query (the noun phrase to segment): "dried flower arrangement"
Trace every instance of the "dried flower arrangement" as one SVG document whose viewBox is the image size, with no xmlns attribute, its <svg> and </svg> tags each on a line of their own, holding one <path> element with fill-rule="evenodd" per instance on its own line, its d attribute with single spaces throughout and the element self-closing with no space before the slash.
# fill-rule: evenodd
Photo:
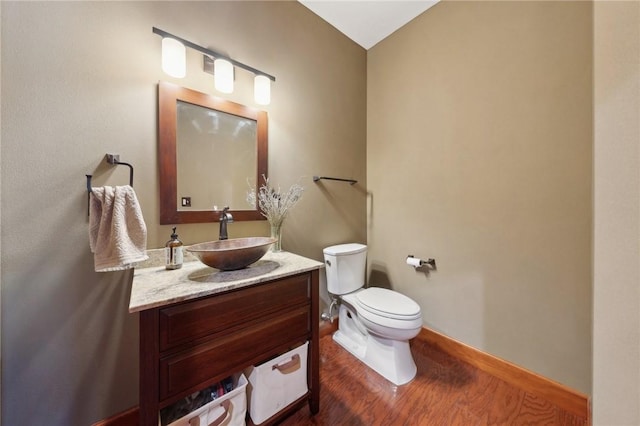
<svg viewBox="0 0 640 426">
<path fill-rule="evenodd" d="M 283 222 L 289 211 L 301 199 L 304 188 L 298 184 L 293 184 L 286 192 L 282 192 L 279 186 L 276 188 L 270 185 L 269 178 L 263 176 L 264 183 L 256 190 L 252 187 L 247 193 L 247 201 L 250 205 L 255 206 L 257 196 L 257 204 L 262 215 L 269 221 L 271 228 L 271 236 L 277 240 L 273 247 L 273 251 L 281 251 L 281 234 Z"/>
</svg>

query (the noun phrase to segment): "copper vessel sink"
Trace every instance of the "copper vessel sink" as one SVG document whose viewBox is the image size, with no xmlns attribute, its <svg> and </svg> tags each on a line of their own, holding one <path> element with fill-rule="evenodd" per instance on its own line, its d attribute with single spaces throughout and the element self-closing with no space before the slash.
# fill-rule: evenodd
<svg viewBox="0 0 640 426">
<path fill-rule="evenodd" d="M 276 239 L 267 237 L 250 237 L 207 242 L 196 244 L 186 247 L 186 250 L 195 255 L 200 261 L 208 266 L 225 271 L 236 270 L 244 268 L 262 258 Z"/>
</svg>

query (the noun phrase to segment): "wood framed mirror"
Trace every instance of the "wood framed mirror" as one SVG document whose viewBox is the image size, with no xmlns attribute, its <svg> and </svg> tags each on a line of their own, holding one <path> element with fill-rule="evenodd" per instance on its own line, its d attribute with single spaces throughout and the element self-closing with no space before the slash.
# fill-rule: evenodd
<svg viewBox="0 0 640 426">
<path fill-rule="evenodd" d="M 268 123 L 267 112 L 259 110 L 166 82 L 160 82 L 158 88 L 159 144 L 158 148 L 160 189 L 160 224 L 172 224 L 218 222 L 223 206 L 229 206 L 235 221 L 265 220 L 256 206 L 250 206 L 246 200 L 247 191 L 258 186 L 263 176 L 267 177 L 268 157 Z"/>
</svg>

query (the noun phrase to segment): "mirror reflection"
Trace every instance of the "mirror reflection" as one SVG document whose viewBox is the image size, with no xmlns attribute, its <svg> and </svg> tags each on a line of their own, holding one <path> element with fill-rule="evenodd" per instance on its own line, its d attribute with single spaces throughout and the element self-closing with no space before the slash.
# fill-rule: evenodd
<svg viewBox="0 0 640 426">
<path fill-rule="evenodd" d="M 233 210 L 247 210 L 251 209 L 246 200 L 246 192 L 249 186 L 256 187 L 257 152 L 257 121 L 200 106 L 178 101 L 177 106 L 177 139 L 176 144 L 177 166 L 177 203 L 179 211 L 221 209 L 227 205 Z"/>
<path fill-rule="evenodd" d="M 267 177 L 267 113 L 258 110 L 162 81 L 159 85 L 159 132 L 160 224 L 218 222 L 223 206 L 229 206 L 235 221 L 264 220 L 257 207 L 247 205 L 246 194 L 250 186 L 255 188 L 263 175 Z"/>
</svg>

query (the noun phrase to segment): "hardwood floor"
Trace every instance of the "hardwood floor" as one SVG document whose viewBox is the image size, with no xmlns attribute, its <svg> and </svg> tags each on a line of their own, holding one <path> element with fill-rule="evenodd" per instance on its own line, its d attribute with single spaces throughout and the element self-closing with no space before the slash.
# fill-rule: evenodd
<svg viewBox="0 0 640 426">
<path fill-rule="evenodd" d="M 567 412 L 545 400 L 528 393 L 453 357 L 423 341 L 412 341 L 412 350 L 418 369 L 417 377 L 407 385 L 395 386 L 371 370 L 335 343 L 330 334 L 320 338 L 320 412 L 311 418 L 307 405 L 287 419 L 281 425 L 348 425 L 352 426 L 409 425 L 587 425 L 587 420 Z"/>
</svg>

